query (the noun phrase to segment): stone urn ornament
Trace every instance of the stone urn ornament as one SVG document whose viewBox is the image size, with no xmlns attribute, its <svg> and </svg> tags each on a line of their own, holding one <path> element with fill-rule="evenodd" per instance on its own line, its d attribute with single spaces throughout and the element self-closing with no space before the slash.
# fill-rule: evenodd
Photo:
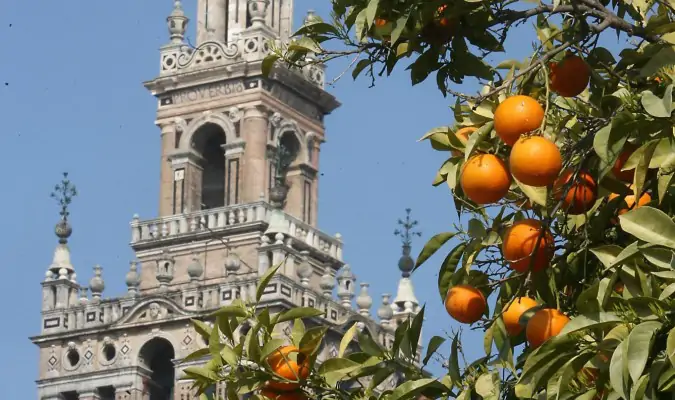
<svg viewBox="0 0 675 400">
<path fill-rule="evenodd" d="M 264 24 L 267 13 L 267 10 L 270 4 L 270 0 L 248 0 L 248 12 L 253 26 L 259 26 Z"/>
</svg>

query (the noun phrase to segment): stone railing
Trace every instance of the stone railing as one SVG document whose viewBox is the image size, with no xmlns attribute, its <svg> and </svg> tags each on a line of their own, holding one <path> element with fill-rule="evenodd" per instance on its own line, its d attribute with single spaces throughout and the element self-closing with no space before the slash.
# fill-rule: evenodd
<svg viewBox="0 0 675 400">
<path fill-rule="evenodd" d="M 138 216 L 134 216 L 131 225 L 131 245 L 149 244 L 170 239 L 186 238 L 192 235 L 216 232 L 238 226 L 260 222 L 268 223 L 272 209 L 267 202 L 257 202 L 248 204 L 228 206 L 169 216 L 151 220 L 142 221 Z M 340 236 L 333 237 L 314 228 L 294 217 L 284 213 L 288 226 L 288 235 L 295 240 L 305 243 L 337 260 L 342 262 L 342 242 Z"/>
</svg>

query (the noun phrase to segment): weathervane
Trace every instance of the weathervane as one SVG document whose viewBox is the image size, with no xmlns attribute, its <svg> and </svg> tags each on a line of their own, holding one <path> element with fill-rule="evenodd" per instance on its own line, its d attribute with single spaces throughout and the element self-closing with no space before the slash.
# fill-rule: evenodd
<svg viewBox="0 0 675 400">
<path fill-rule="evenodd" d="M 418 225 L 418 220 L 412 220 L 410 216 L 411 212 L 411 208 L 406 208 L 406 215 L 405 220 L 399 219 L 398 223 L 403 229 L 396 229 L 394 233 L 395 235 L 401 237 L 404 248 L 410 248 L 414 236 L 421 237 L 421 232 L 412 230 Z"/>
<path fill-rule="evenodd" d="M 68 178 L 68 173 L 64 171 L 62 181 L 54 187 L 54 191 L 50 195 L 50 197 L 56 199 L 57 203 L 61 209 L 59 215 L 60 213 L 62 221 L 67 221 L 69 214 L 68 208 L 72 201 L 75 196 L 77 196 L 77 191 L 75 186 L 71 182 Z"/>
</svg>

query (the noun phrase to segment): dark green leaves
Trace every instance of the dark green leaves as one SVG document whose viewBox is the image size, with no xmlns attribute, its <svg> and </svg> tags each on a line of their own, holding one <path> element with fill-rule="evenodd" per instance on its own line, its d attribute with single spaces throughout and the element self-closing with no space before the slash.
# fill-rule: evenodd
<svg viewBox="0 0 675 400">
<path fill-rule="evenodd" d="M 270 281 L 274 275 L 283 264 L 279 264 L 265 272 L 265 273 L 260 279 L 256 292 L 256 301 L 260 301 L 265 289 Z"/>
<path fill-rule="evenodd" d="M 457 234 L 453 232 L 446 232 L 439 234 L 435 235 L 432 239 L 427 242 L 417 258 L 417 260 L 413 271 L 423 264 L 427 260 L 444 244 L 449 240 L 453 238 Z"/>
<path fill-rule="evenodd" d="M 300 318 L 309 318 L 321 316 L 324 312 L 315 308 L 311 307 L 296 307 L 289 310 L 282 312 L 275 316 L 274 321 L 275 323 L 279 323 L 297 319 Z"/>
</svg>

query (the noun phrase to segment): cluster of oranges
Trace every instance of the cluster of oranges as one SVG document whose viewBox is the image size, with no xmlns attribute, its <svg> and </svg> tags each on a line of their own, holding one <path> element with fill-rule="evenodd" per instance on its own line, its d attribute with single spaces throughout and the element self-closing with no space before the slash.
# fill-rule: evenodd
<svg viewBox="0 0 675 400">
<path fill-rule="evenodd" d="M 287 345 L 276 349 L 266 360 L 267 364 L 273 373 L 286 381 L 281 382 L 273 380 L 267 382 L 265 386 L 261 389 L 261 395 L 266 398 L 273 400 L 306 400 L 306 396 L 300 389 L 300 382 L 308 377 L 310 373 L 309 357 L 301 352 L 298 348 L 292 345 Z"/>
<path fill-rule="evenodd" d="M 562 169 L 563 161 L 559 148 L 555 143 L 534 133 L 542 127 L 546 112 L 536 99 L 523 95 L 514 95 L 500 103 L 494 113 L 494 129 L 500 141 L 510 148 L 508 163 L 497 155 L 482 153 L 471 156 L 463 166 L 460 176 L 460 184 L 465 196 L 477 204 L 484 205 L 498 202 L 508 193 L 514 178 L 522 184 L 534 187 L 546 187 L 552 189 L 553 197 L 560 202 L 563 210 L 572 215 L 584 214 L 593 208 L 598 198 L 598 185 L 593 176 L 586 170 Z M 532 218 L 517 221 L 505 231 L 502 243 L 502 254 L 512 270 L 522 273 L 529 271 L 538 272 L 548 267 L 553 257 L 553 237 L 540 221 Z M 558 309 L 541 308 L 533 298 L 519 297 L 506 304 L 501 316 L 509 335 L 517 336 L 525 329 L 526 338 L 531 347 L 537 347 L 560 332 L 570 319 Z M 550 88 L 560 96 L 573 97 L 583 93 L 590 80 L 590 69 L 579 56 L 568 53 L 561 62 L 550 64 L 549 73 Z M 460 285 L 450 288 L 445 301 L 446 311 L 458 322 L 471 324 L 480 320 L 487 309 L 486 298 L 482 291 L 470 285 Z M 613 167 L 612 173 L 618 179 L 628 183 L 633 182 L 635 170 L 623 170 L 625 163 L 636 149 L 628 144 Z M 619 215 L 650 202 L 652 197 L 645 193 L 637 201 L 633 195 L 625 196 Z M 477 127 L 466 127 L 455 132 L 460 141 L 465 142 L 476 131 Z M 610 201 L 620 195 L 610 194 Z M 525 317 L 521 318 L 529 310 L 533 311 Z"/>
<path fill-rule="evenodd" d="M 421 35 L 424 40 L 431 43 L 441 43 L 449 41 L 452 37 L 456 27 L 457 23 L 456 19 L 448 16 L 449 11 L 446 4 L 439 6 L 434 15 L 432 22 L 427 24 L 422 28 Z M 387 18 L 379 17 L 374 20 L 374 36 L 386 44 L 391 40 L 390 32 L 393 28 L 392 24 Z"/>
</svg>

